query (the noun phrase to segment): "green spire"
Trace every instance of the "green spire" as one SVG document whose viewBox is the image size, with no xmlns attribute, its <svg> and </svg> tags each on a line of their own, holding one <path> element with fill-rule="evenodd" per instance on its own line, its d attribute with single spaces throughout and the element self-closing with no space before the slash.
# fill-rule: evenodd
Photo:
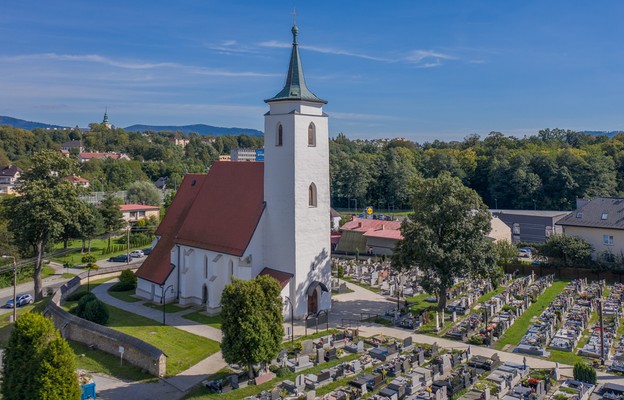
<svg viewBox="0 0 624 400">
<path fill-rule="evenodd" d="M 107 113 L 107 109 L 105 109 L 105 112 L 103 120 L 103 124 L 105 124 L 109 123 L 109 119 Z"/>
<path fill-rule="evenodd" d="M 303 69 L 299 53 L 297 40 L 298 30 L 297 26 L 293 25 L 292 29 L 293 39 L 293 43 L 289 67 L 285 85 L 283 89 L 276 95 L 269 99 L 265 100 L 265 102 L 281 101 L 300 100 L 326 104 L 327 101 L 319 98 L 315 95 L 307 88 L 304 77 Z"/>
</svg>

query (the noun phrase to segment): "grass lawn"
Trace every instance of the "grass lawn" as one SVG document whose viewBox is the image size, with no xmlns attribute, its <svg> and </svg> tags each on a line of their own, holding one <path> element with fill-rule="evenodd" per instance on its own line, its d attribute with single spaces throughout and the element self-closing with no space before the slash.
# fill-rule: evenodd
<svg viewBox="0 0 624 400">
<path fill-rule="evenodd" d="M 256 395 L 265 390 L 270 390 L 278 385 L 284 380 L 289 380 L 294 381 L 299 373 L 296 374 L 289 371 L 288 373 L 281 377 L 277 377 L 270 381 L 259 385 L 250 385 L 244 388 L 235 390 L 221 394 L 213 393 L 208 389 L 204 387 L 199 387 L 188 394 L 184 399 L 191 400 L 207 400 L 211 399 L 228 400 L 237 400 L 249 396 Z M 359 358 L 360 354 L 351 354 L 334 361 L 327 362 L 305 370 L 305 374 L 313 374 L 318 373 L 322 370 L 332 367 L 346 361 L 350 361 Z M 228 375 L 221 371 L 214 375 L 217 377 L 223 377 Z"/>
<path fill-rule="evenodd" d="M 418 315 L 423 311 L 435 311 L 437 308 L 437 302 L 429 302 L 425 299 L 435 297 L 435 296 L 428 294 L 424 293 L 416 296 L 410 297 L 406 299 L 410 304 L 409 308 L 413 314 Z"/>
<path fill-rule="evenodd" d="M 108 305 L 110 316 L 107 326 L 138 338 L 159 348 L 168 356 L 167 363 L 167 376 L 176 375 L 194 365 L 205 358 L 218 351 L 220 347 L 218 342 L 192 334 L 174 327 L 161 325 L 157 322 L 142 316 L 130 313 Z"/>
<path fill-rule="evenodd" d="M 202 311 L 198 311 L 183 315 L 182 316 L 183 318 L 203 324 L 211 326 L 218 329 L 221 329 L 222 320 L 220 314 L 212 316 L 208 316 Z"/>
<path fill-rule="evenodd" d="M 69 262 L 76 266 L 83 264 L 81 260 L 84 254 L 81 254 L 82 246 L 81 240 L 74 240 L 69 242 L 69 253 L 66 255 L 52 258 L 52 260 L 62 264 Z M 91 254 L 95 256 L 97 260 L 107 259 L 115 255 L 126 254 L 126 250 L 118 252 L 102 255 L 102 250 L 106 249 L 108 245 L 108 239 L 104 238 L 105 239 L 93 239 L 91 242 Z M 53 250 L 56 251 L 63 250 L 63 243 L 59 242 L 54 245 Z M 142 249 L 148 246 L 141 246 L 137 247 L 131 247 L 130 251 L 137 249 Z M 111 245 L 116 244 L 115 238 L 111 238 Z"/>
<path fill-rule="evenodd" d="M 142 299 L 135 297 L 135 290 L 132 290 L 119 292 L 108 290 L 108 294 L 120 300 L 131 303 L 137 302 L 142 300 Z"/>
<path fill-rule="evenodd" d="M 102 373 L 120 379 L 134 381 L 154 381 L 158 379 L 149 374 L 142 372 L 140 368 L 134 366 L 127 362 L 120 366 L 120 358 L 98 350 L 90 349 L 86 346 L 82 344 L 74 342 L 69 342 L 70 346 L 73 350 L 78 368 L 85 370 L 91 373 Z"/>
<path fill-rule="evenodd" d="M 514 346 L 520 343 L 520 341 L 527 331 L 533 318 L 541 314 L 544 310 L 560 293 L 564 288 L 568 285 L 569 281 L 555 281 L 552 285 L 545 290 L 543 294 L 540 295 L 536 302 L 531 305 L 521 316 L 517 318 L 513 324 L 504 334 L 496 344 L 496 349 L 501 350 L 505 346 L 509 344 Z"/>
<path fill-rule="evenodd" d="M 165 312 L 168 313 L 175 313 L 186 310 L 189 307 L 183 307 L 172 303 L 168 303 L 166 304 L 165 305 Z M 163 307 L 162 304 L 155 303 L 151 302 L 144 302 L 143 305 L 150 308 L 157 309 L 162 311 Z"/>
</svg>

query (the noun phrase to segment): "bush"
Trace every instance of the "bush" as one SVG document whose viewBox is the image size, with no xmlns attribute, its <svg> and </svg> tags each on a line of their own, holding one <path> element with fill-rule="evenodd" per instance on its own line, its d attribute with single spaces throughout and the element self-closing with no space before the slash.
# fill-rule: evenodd
<svg viewBox="0 0 624 400">
<path fill-rule="evenodd" d="M 592 384 L 596 384 L 597 378 L 596 370 L 592 367 L 582 362 L 577 362 L 574 367 L 573 372 L 574 379 L 583 382 Z"/>
<path fill-rule="evenodd" d="M 97 298 L 93 293 L 87 292 L 81 296 L 81 297 L 75 310 L 76 315 L 81 316 L 84 312 L 84 310 L 88 302 L 98 299 Z"/>
<path fill-rule="evenodd" d="M 106 304 L 96 298 L 86 303 L 82 314 L 76 314 L 82 318 L 101 325 L 105 325 L 109 319 L 109 313 Z"/>
<path fill-rule="evenodd" d="M 118 282 L 108 289 L 111 292 L 121 292 L 130 291 L 136 289 L 136 285 L 130 285 L 122 282 Z"/>
<path fill-rule="evenodd" d="M 78 301 L 84 296 L 88 294 L 89 294 L 89 292 L 83 291 L 76 291 L 69 295 L 64 299 L 67 301 Z"/>
<path fill-rule="evenodd" d="M 119 277 L 119 283 L 121 283 L 128 286 L 131 286 L 132 289 L 136 288 L 137 284 L 137 278 L 133 271 L 129 270 L 124 270 Z M 130 289 L 125 289 L 128 290 Z"/>
<path fill-rule="evenodd" d="M 469 340 L 470 344 L 477 345 L 483 345 L 484 343 L 484 338 L 480 336 L 471 336 Z"/>
</svg>

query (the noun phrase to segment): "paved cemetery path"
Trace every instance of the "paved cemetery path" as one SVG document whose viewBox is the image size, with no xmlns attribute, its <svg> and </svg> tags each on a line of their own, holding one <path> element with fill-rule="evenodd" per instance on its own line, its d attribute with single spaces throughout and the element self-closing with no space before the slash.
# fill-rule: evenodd
<svg viewBox="0 0 624 400">
<path fill-rule="evenodd" d="M 220 351 L 215 353 L 186 370 L 173 377 L 162 379 L 154 383 L 141 383 L 125 382 L 102 375 L 95 375 L 98 392 L 98 398 L 107 399 L 154 399 L 173 400 L 182 398 L 186 392 L 211 375 L 226 367 L 227 363 L 223 359 Z M 162 310 L 144 306 L 142 301 L 131 303 L 120 300 L 110 295 L 107 290 L 118 280 L 114 279 L 106 283 L 97 286 L 92 291 L 99 299 L 110 305 L 153 320 L 160 324 L 162 323 Z M 196 311 L 191 308 L 175 313 L 166 313 L 165 324 L 221 343 L 222 335 L 220 330 L 207 325 L 199 323 L 183 318 L 182 315 Z"/>
<path fill-rule="evenodd" d="M 342 325 L 343 319 L 359 320 L 361 313 L 382 314 L 389 309 L 396 308 L 396 299 L 392 299 L 348 282 L 346 286 L 354 292 L 332 296 L 333 302 L 330 314 L 330 327 L 337 327 Z M 468 349 L 468 344 L 438 337 L 414 333 L 410 330 L 384 326 L 372 323 L 360 322 L 359 335 L 368 336 L 376 335 L 380 333 L 401 339 L 410 336 L 414 337 L 414 342 L 430 344 L 436 343 L 443 348 L 456 349 Z M 535 368 L 555 368 L 555 363 L 544 359 L 477 346 L 470 346 L 472 354 L 490 357 L 497 352 L 501 360 L 522 364 L 525 358 L 528 366 Z M 609 382 L 624 385 L 624 377 L 597 371 L 598 383 L 605 383 Z M 573 366 L 560 364 L 560 373 L 566 377 L 572 377 Z M 304 334 L 304 325 L 300 323 L 295 326 L 295 335 L 300 336 Z"/>
</svg>

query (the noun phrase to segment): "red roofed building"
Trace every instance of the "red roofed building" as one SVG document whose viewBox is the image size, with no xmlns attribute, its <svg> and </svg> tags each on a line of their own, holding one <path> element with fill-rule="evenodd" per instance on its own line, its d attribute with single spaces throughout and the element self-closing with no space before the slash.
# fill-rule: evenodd
<svg viewBox="0 0 624 400">
<path fill-rule="evenodd" d="M 354 252 L 382 255 L 382 254 L 391 255 L 396 243 L 403 238 L 400 232 L 401 222 L 358 218 L 354 217 L 352 220 L 346 223 L 341 227 L 342 235 L 336 247 L 336 251 Z"/>
<path fill-rule="evenodd" d="M 160 207 L 156 206 L 137 204 L 124 204 L 119 206 L 123 216 L 126 221 L 131 223 L 136 222 L 142 219 L 148 219 L 152 217 L 159 218 L 160 212 Z"/>
<path fill-rule="evenodd" d="M 313 94 L 306 86 L 296 41 L 297 28 L 293 27 L 293 44 L 289 69 L 285 86 L 276 96 L 267 100 L 269 112 L 265 114 L 265 152 L 267 156 L 264 162 L 215 161 L 207 174 L 187 174 L 156 233 L 158 239 L 153 250 L 138 271 L 137 295 L 156 302 L 178 300 L 180 304 L 199 304 L 212 313 L 220 312 L 222 291 L 233 278 L 248 280 L 262 274 L 275 278 L 282 287 L 282 296 L 288 297 L 294 307 L 285 306 L 284 315 L 299 318 L 331 308 L 330 283 L 329 152 L 327 116 L 322 107 L 326 102 Z"/>
<path fill-rule="evenodd" d="M 75 174 L 68 176 L 64 179 L 70 182 L 75 186 L 79 186 L 84 188 L 88 188 L 90 185 L 90 181 Z"/>
</svg>

